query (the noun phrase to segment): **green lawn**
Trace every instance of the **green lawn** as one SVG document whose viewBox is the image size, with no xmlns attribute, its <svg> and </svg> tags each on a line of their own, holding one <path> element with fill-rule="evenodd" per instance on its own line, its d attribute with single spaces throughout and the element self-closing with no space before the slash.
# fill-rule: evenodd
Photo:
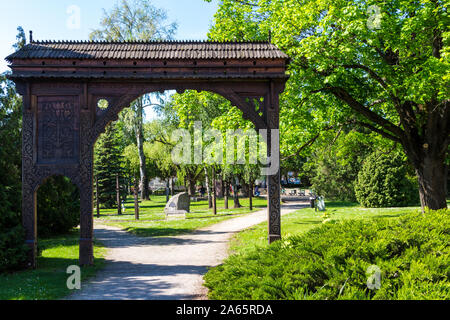
<svg viewBox="0 0 450 320">
<path fill-rule="evenodd" d="M 95 218 L 95 222 L 117 227 L 137 235 L 146 237 L 155 236 L 170 236 L 184 234 L 191 232 L 197 229 L 211 225 L 234 217 L 263 209 L 267 206 L 267 200 L 263 198 L 253 198 L 253 210 L 249 211 L 249 198 L 240 198 L 241 208 L 234 209 L 232 199 L 229 199 L 229 210 L 224 209 L 224 199 L 218 199 L 217 204 L 217 215 L 214 215 L 212 209 L 208 209 L 208 201 L 191 202 L 191 212 L 187 214 L 186 220 L 179 220 L 165 221 L 164 208 L 166 204 L 166 196 L 151 196 L 151 201 L 144 201 L 140 203 L 140 220 L 136 221 L 134 217 L 134 201 L 130 197 L 125 204 L 126 211 L 121 216 L 117 215 L 117 209 L 100 209 L 101 214 L 100 218 Z"/>
<path fill-rule="evenodd" d="M 361 219 L 391 217 L 396 217 L 408 213 L 420 210 L 420 207 L 386 208 L 362 208 L 357 203 L 341 202 L 326 202 L 326 213 L 330 218 L 335 220 L 348 219 Z M 281 229 L 283 238 L 302 233 L 307 231 L 322 224 L 326 218 L 323 212 L 315 212 L 314 209 L 308 208 L 299 210 L 290 214 L 286 215 L 281 218 Z M 267 223 L 262 223 L 239 233 L 232 238 L 230 248 L 231 253 L 243 253 L 248 252 L 260 247 L 268 247 L 267 236 Z"/>
<path fill-rule="evenodd" d="M 79 251 L 79 231 L 76 230 L 67 235 L 56 237 L 49 239 L 40 239 L 38 243 L 39 249 L 43 252 L 37 261 L 38 268 L 35 270 L 28 270 L 5 274 L 0 274 L 0 300 L 50 300 L 59 299 L 64 297 L 71 293 L 66 284 L 67 279 L 70 275 L 65 272 L 70 265 L 78 265 Z M 82 282 L 96 273 L 104 264 L 104 257 L 107 251 L 98 242 L 94 242 L 94 247 L 95 265 L 81 268 Z"/>
</svg>

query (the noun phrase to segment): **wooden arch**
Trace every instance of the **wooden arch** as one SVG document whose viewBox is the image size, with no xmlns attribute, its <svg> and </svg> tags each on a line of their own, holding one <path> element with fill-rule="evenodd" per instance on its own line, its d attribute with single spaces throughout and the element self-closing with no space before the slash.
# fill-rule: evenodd
<svg viewBox="0 0 450 320">
<path fill-rule="evenodd" d="M 27 245 L 31 248 L 29 258 L 30 267 L 36 267 L 37 232 L 36 227 L 36 191 L 43 180 L 50 176 L 61 175 L 69 177 L 80 190 L 81 211 L 80 236 L 80 265 L 89 265 L 93 263 L 93 147 L 96 140 L 110 122 L 116 120 L 120 111 L 138 97 L 145 93 L 168 90 L 183 92 L 188 89 L 215 92 L 228 99 L 242 111 L 245 118 L 252 121 L 257 129 L 268 129 L 270 142 L 270 129 L 279 129 L 279 96 L 284 89 L 287 80 L 286 69 L 288 57 L 273 45 L 265 42 L 241 42 L 229 43 L 207 42 L 33 42 L 8 57 L 12 73 L 9 77 L 16 83 L 19 93 L 23 96 L 22 213 Z M 268 231 L 270 243 L 280 238 L 280 170 L 268 178 Z M 104 110 L 97 108 L 98 99 L 108 99 L 109 107 Z M 253 99 L 263 101 L 258 111 Z M 272 164 L 279 168 L 279 163 Z"/>
</svg>

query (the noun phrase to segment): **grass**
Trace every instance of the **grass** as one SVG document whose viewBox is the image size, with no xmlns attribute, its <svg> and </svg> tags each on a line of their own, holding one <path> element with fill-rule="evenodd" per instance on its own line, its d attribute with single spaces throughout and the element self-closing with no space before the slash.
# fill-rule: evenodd
<svg viewBox="0 0 450 320">
<path fill-rule="evenodd" d="M 209 226 L 216 223 L 241 215 L 260 210 L 267 206 L 267 200 L 263 198 L 253 198 L 253 210 L 249 211 L 249 199 L 241 198 L 240 201 L 242 208 L 233 209 L 233 200 L 229 199 L 229 209 L 224 209 L 224 199 L 217 199 L 217 215 L 214 215 L 212 209 L 209 209 L 207 200 L 195 202 L 191 202 L 191 212 L 186 214 L 186 220 L 179 220 L 165 221 L 164 208 L 166 204 L 166 196 L 151 196 L 151 200 L 140 202 L 140 220 L 136 221 L 134 217 L 134 200 L 130 198 L 126 201 L 125 206 L 126 210 L 121 216 L 117 215 L 117 209 L 100 209 L 101 218 L 95 218 L 95 222 L 117 227 L 139 236 L 147 237 L 170 236 L 185 234 L 192 232 L 197 229 Z"/>
<path fill-rule="evenodd" d="M 389 208 L 361 208 L 358 203 L 342 202 L 326 202 L 326 213 L 332 220 L 353 219 L 362 219 L 396 217 L 401 215 L 419 210 L 421 208 L 415 207 Z M 281 219 L 281 229 L 283 238 L 303 233 L 320 225 L 325 219 L 324 212 L 317 212 L 310 208 L 302 209 L 287 215 L 284 215 Z M 245 253 L 259 248 L 268 246 L 267 237 L 267 223 L 262 223 L 236 234 L 232 239 L 230 245 L 230 250 L 232 254 Z"/>
<path fill-rule="evenodd" d="M 0 274 L 0 300 L 50 300 L 61 299 L 71 293 L 66 284 L 67 278 L 70 276 L 66 272 L 68 266 L 73 265 L 78 265 L 79 251 L 79 231 L 75 230 L 67 235 L 55 237 L 48 239 L 40 239 L 38 244 L 41 255 L 37 260 L 37 270 L 27 270 L 6 274 Z M 104 257 L 106 253 L 106 249 L 99 243 L 95 241 L 94 246 L 95 265 L 83 267 L 81 271 L 82 282 L 91 277 L 104 266 Z"/>
</svg>

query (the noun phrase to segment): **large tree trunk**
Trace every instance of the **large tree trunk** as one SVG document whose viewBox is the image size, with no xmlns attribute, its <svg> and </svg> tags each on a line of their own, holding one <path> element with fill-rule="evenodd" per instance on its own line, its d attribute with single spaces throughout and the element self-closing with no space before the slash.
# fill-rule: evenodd
<svg viewBox="0 0 450 320">
<path fill-rule="evenodd" d="M 443 159 L 427 156 L 423 158 L 420 164 L 416 169 L 416 173 L 418 178 L 419 188 L 419 192 L 422 209 L 426 207 L 430 209 L 435 210 L 443 208 L 447 208 L 446 200 L 447 190 L 447 181 L 448 169 Z"/>
<path fill-rule="evenodd" d="M 191 177 L 190 176 L 187 180 L 187 187 L 189 196 L 191 196 L 191 197 L 195 195 L 195 179 L 194 179 Z"/>
<path fill-rule="evenodd" d="M 426 103 L 420 105 L 411 101 L 405 101 L 401 103 L 401 98 L 391 95 L 390 99 L 395 106 L 400 119 L 400 126 L 390 122 L 361 103 L 342 87 L 329 86 L 322 90 L 331 92 L 336 97 L 346 103 L 355 111 L 366 117 L 369 121 L 378 125 L 375 126 L 366 121 L 357 121 L 356 123 L 402 145 L 406 154 L 416 171 L 419 184 L 419 190 L 422 208 L 437 209 L 447 208 L 446 199 L 446 189 L 447 169 L 444 163 L 449 152 L 448 148 L 450 141 L 450 100 L 440 101 L 437 96 Z M 387 86 L 383 79 L 372 73 L 371 76 L 383 86 Z M 440 47 L 435 46 L 433 52 L 436 58 L 440 57 Z"/>
<path fill-rule="evenodd" d="M 447 208 L 446 198 L 447 194 L 447 182 L 448 168 L 446 164 L 446 157 L 448 153 L 448 136 L 443 134 L 442 125 L 439 121 L 439 117 L 435 116 L 428 119 L 427 125 L 424 131 L 425 133 L 420 136 L 416 129 L 405 126 L 408 130 L 406 130 L 406 137 L 403 141 L 404 150 L 413 166 L 417 176 L 419 187 L 419 192 L 422 210 L 426 208 L 433 210 Z"/>
</svg>

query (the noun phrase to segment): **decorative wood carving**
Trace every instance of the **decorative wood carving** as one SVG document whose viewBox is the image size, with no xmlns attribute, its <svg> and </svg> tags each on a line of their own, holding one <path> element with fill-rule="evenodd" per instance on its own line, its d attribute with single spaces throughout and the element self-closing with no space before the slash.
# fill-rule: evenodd
<svg viewBox="0 0 450 320">
<path fill-rule="evenodd" d="M 52 96 L 42 96 L 38 98 L 37 123 L 38 121 L 38 147 L 37 160 L 38 164 L 57 164 L 68 163 L 77 164 L 79 153 L 79 100 L 77 96 L 58 97 Z"/>
<path fill-rule="evenodd" d="M 23 112 L 23 158 L 22 163 L 23 169 L 22 204 L 23 224 L 26 230 L 26 240 L 31 249 L 29 259 L 31 267 L 35 267 L 36 251 L 36 190 L 51 175 L 65 175 L 80 189 L 81 211 L 80 264 L 88 265 L 93 263 L 93 148 L 96 140 L 110 122 L 117 120 L 119 113 L 135 99 L 145 93 L 167 90 L 176 90 L 180 92 L 187 90 L 211 91 L 219 94 L 228 99 L 242 111 L 244 118 L 252 121 L 257 129 L 279 129 L 279 109 L 278 96 L 283 90 L 286 79 L 281 77 L 276 79 L 260 77 L 240 79 L 232 78 L 209 81 L 187 76 L 182 79 L 161 78 L 156 80 L 139 80 L 129 77 L 106 79 L 60 78 L 56 75 L 51 80 L 34 77 L 16 80 L 26 103 Z M 272 242 L 280 238 L 280 174 L 279 169 L 277 173 L 268 177 L 268 221 L 269 241 Z M 97 101 L 101 98 L 108 99 L 109 105 L 106 110 L 98 110 Z M 271 140 L 269 135 L 269 151 Z M 121 71 L 119 66 L 116 71 Z"/>
</svg>

